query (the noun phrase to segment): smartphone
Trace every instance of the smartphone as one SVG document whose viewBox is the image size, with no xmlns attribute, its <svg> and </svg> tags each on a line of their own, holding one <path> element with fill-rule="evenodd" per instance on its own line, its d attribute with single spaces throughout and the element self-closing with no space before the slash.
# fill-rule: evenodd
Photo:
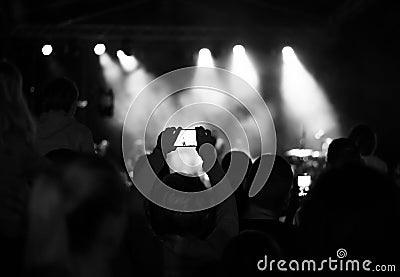
<svg viewBox="0 0 400 277">
<path fill-rule="evenodd" d="M 196 130 L 194 129 L 182 129 L 178 135 L 178 136 L 174 144 L 175 147 L 196 147 L 197 145 L 196 134 Z"/>
<path fill-rule="evenodd" d="M 307 195 L 308 191 L 309 191 L 312 180 L 310 175 L 305 175 L 305 174 L 303 175 L 298 175 L 297 180 L 297 182 L 299 190 L 299 196 L 303 196 Z"/>
</svg>

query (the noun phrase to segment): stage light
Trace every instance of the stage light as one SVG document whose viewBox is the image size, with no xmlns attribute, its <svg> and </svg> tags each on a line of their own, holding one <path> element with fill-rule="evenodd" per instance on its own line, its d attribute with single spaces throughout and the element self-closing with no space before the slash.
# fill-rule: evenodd
<svg viewBox="0 0 400 277">
<path fill-rule="evenodd" d="M 197 66 L 208 67 L 214 67 L 214 63 L 213 58 L 211 52 L 208 48 L 202 48 L 201 50 L 200 48 L 198 55 Z"/>
<path fill-rule="evenodd" d="M 321 156 L 321 155 L 320 151 L 313 151 L 312 153 L 312 157 L 317 158 Z"/>
<path fill-rule="evenodd" d="M 240 55 L 245 54 L 246 51 L 243 45 L 235 45 L 233 48 L 233 54 L 238 54 Z"/>
<path fill-rule="evenodd" d="M 117 56 L 120 60 L 124 55 L 125 57 L 125 55 L 124 51 L 120 50 L 119 49 L 116 53 Z"/>
<path fill-rule="evenodd" d="M 233 52 L 232 69 L 231 67 L 232 72 L 242 78 L 246 81 L 251 85 L 257 89 L 259 81 L 258 76 L 256 70 L 253 65 L 247 54 L 245 49 L 244 46 L 240 45 L 235 45 L 233 48 Z"/>
<path fill-rule="evenodd" d="M 88 105 L 88 101 L 86 100 L 80 100 L 79 102 L 78 100 L 77 106 L 78 108 L 82 108 L 82 109 L 86 107 Z"/>
<path fill-rule="evenodd" d="M 134 56 L 130 55 L 130 56 L 125 54 L 124 51 L 120 50 L 117 51 L 117 56 L 123 69 L 127 72 L 130 72 L 134 70 L 138 67 L 138 62 Z"/>
<path fill-rule="evenodd" d="M 106 81 L 109 85 L 113 84 L 120 83 L 120 79 L 123 74 L 121 66 L 117 62 L 113 60 L 107 52 L 106 52 L 102 55 L 98 56 L 100 65 L 102 66 L 104 77 Z"/>
<path fill-rule="evenodd" d="M 288 46 L 286 46 L 282 49 L 282 53 L 283 61 L 286 63 L 296 62 L 297 61 L 297 57 L 292 47 Z"/>
<path fill-rule="evenodd" d="M 100 43 L 98 44 L 96 44 L 94 48 L 94 51 L 96 55 L 100 55 L 104 54 L 106 50 L 106 46 L 104 44 Z"/>
<path fill-rule="evenodd" d="M 45 44 L 42 48 L 42 54 L 46 56 L 50 55 L 52 53 L 53 49 L 51 45 L 49 44 Z"/>
<path fill-rule="evenodd" d="M 293 130 L 298 130 L 298 126 L 302 126 L 304 134 L 305 143 L 314 149 L 319 148 L 321 143 L 320 139 L 327 135 L 340 136 L 340 129 L 338 125 L 336 114 L 332 106 L 328 100 L 322 87 L 318 84 L 314 78 L 305 68 L 298 58 L 293 48 L 287 46 L 282 49 L 282 58 L 283 62 L 282 71 L 282 80 L 281 89 L 284 111 L 287 115 L 289 127 Z M 300 136 L 299 133 L 294 133 L 290 136 Z"/>
</svg>

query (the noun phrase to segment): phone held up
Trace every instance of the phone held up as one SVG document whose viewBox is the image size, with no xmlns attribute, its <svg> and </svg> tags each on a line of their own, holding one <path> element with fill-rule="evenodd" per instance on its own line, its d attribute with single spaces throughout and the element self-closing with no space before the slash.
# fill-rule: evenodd
<svg viewBox="0 0 400 277">
<path fill-rule="evenodd" d="M 299 174 L 297 178 L 297 183 L 299 191 L 299 196 L 306 196 L 310 189 L 310 186 L 312 182 L 311 176 L 307 174 Z"/>
<path fill-rule="evenodd" d="M 174 144 L 175 147 L 196 147 L 197 145 L 196 134 L 196 130 L 194 129 L 182 129 L 178 135 L 176 140 Z"/>
</svg>

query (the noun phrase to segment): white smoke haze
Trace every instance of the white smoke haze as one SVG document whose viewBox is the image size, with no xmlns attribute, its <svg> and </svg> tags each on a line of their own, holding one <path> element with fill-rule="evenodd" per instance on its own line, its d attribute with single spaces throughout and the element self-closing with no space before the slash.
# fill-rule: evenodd
<svg viewBox="0 0 400 277">
<path fill-rule="evenodd" d="M 125 159 L 131 160 L 133 165 L 136 159 L 146 151 L 150 151 L 156 144 L 158 134 L 166 127 L 173 126 L 177 127 L 190 128 L 201 125 L 211 129 L 217 137 L 224 138 L 229 137 L 231 141 L 224 141 L 225 148 L 220 150 L 225 153 L 232 149 L 243 151 L 253 158 L 259 156 L 261 152 L 260 132 L 266 133 L 275 132 L 273 124 L 269 122 L 271 118 L 265 118 L 265 112 L 254 110 L 252 115 L 241 103 L 244 98 L 247 106 L 260 107 L 260 99 L 255 96 L 253 91 L 239 90 L 232 95 L 232 91 L 224 92 L 208 88 L 196 88 L 186 89 L 175 93 L 170 97 L 166 97 L 171 93 L 171 84 L 162 81 L 156 86 L 152 86 L 152 90 L 145 89 L 145 97 L 138 97 L 135 101 L 135 109 L 128 114 L 129 119 L 124 127 L 132 142 L 132 149 L 124 149 Z M 127 113 L 132 102 L 146 86 L 157 77 L 140 67 L 130 73 L 124 73 L 119 64 L 105 54 L 99 57 L 103 68 L 103 74 L 107 84 L 113 91 L 115 96 L 114 113 L 112 121 L 115 126 L 122 128 Z M 180 148 L 168 155 L 167 162 L 173 170 L 198 175 L 201 170 L 201 160 L 194 148 Z M 192 76 L 194 84 L 197 78 L 207 78 L 218 86 L 220 80 L 217 73 L 199 77 L 197 73 Z M 275 141 L 263 141 L 267 149 L 273 149 Z M 154 103 L 165 96 L 166 98 L 155 107 Z M 146 130 L 146 141 L 141 140 Z M 258 126 L 252 116 L 256 118 Z"/>
</svg>

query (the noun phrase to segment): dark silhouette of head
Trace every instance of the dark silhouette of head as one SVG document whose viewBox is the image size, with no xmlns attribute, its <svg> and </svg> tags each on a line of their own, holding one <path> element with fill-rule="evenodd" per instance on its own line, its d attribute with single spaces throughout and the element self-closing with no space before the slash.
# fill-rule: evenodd
<svg viewBox="0 0 400 277">
<path fill-rule="evenodd" d="M 248 192 L 245 187 L 244 183 L 245 184 L 249 174 L 252 164 L 250 157 L 245 153 L 241 151 L 231 151 L 226 153 L 221 162 L 221 166 L 225 173 L 227 173 L 230 167 L 231 162 L 232 158 L 238 161 L 243 161 L 243 166 L 247 166 L 247 170 L 245 176 L 241 176 L 240 172 L 236 172 L 234 169 L 229 172 L 229 178 L 231 183 L 233 187 L 237 188 L 234 193 L 238 211 L 240 217 L 244 211 L 245 205 L 247 198 Z"/>
<path fill-rule="evenodd" d="M 161 236 L 178 235 L 183 237 L 190 236 L 201 238 L 203 238 L 209 234 L 214 227 L 215 212 L 213 208 L 202 211 L 192 212 L 179 212 L 166 209 L 148 201 L 148 212 L 151 225 L 156 234 Z M 164 184 L 176 190 L 186 192 L 198 192 L 204 190 L 205 186 L 198 177 L 191 177 L 182 175 L 178 173 L 174 173 L 166 176 L 163 180 Z M 167 197 L 167 201 L 179 201 L 179 199 L 172 199 Z"/>
<path fill-rule="evenodd" d="M 330 166 L 338 167 L 343 166 L 360 163 L 360 155 L 356 146 L 353 141 L 347 138 L 339 138 L 333 140 L 329 146 L 327 156 L 327 161 Z"/>
<path fill-rule="evenodd" d="M 43 112 L 56 111 L 63 111 L 67 113 L 74 113 L 75 106 L 77 100 L 79 96 L 79 92 L 74 82 L 66 78 L 57 78 L 49 83 L 46 87 L 43 93 Z"/>
<path fill-rule="evenodd" d="M 365 125 L 356 125 L 351 131 L 349 137 L 355 144 L 357 147 L 359 151 L 362 156 L 368 156 L 374 154 L 376 147 L 377 143 L 377 139 L 376 135 L 372 129 L 369 126 Z"/>
<path fill-rule="evenodd" d="M 269 177 L 260 191 L 253 197 L 248 199 L 249 205 L 253 205 L 263 209 L 269 210 L 279 214 L 285 209 L 289 195 L 293 180 L 293 173 L 290 164 L 282 157 L 278 155 L 267 154 L 262 156 L 264 158 L 271 162 L 274 160 L 273 166 Z M 250 171 L 248 181 L 248 186 L 250 186 L 255 177 L 258 170 L 267 170 L 265 169 L 259 168 L 261 159 L 260 156 L 254 163 Z"/>
<path fill-rule="evenodd" d="M 247 159 L 248 163 L 247 164 L 248 171 L 247 169 L 247 174 L 249 173 L 252 163 L 252 162 L 249 156 L 245 153 L 241 151 L 231 151 L 227 153 L 226 153 L 223 158 L 221 164 L 222 169 L 226 172 L 228 171 L 231 161 L 232 156 L 236 158 L 239 157 L 245 159 Z"/>
</svg>

